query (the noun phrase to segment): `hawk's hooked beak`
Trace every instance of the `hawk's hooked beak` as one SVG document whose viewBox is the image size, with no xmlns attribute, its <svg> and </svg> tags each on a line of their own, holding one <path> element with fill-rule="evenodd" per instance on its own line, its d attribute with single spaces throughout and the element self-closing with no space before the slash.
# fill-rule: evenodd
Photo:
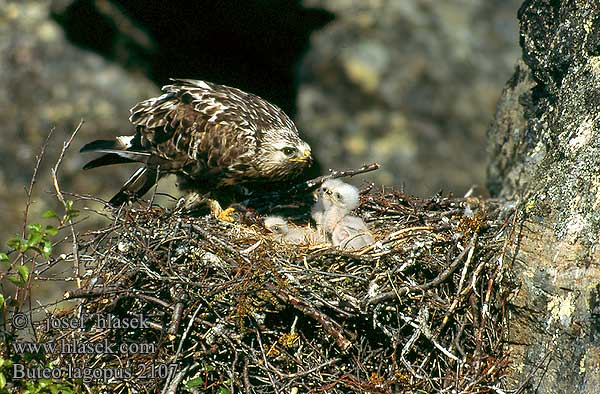
<svg viewBox="0 0 600 394">
<path fill-rule="evenodd" d="M 312 162 L 312 160 L 311 151 L 307 149 L 303 152 L 303 156 L 302 157 L 294 158 L 290 159 L 290 161 L 295 162 Z"/>
</svg>

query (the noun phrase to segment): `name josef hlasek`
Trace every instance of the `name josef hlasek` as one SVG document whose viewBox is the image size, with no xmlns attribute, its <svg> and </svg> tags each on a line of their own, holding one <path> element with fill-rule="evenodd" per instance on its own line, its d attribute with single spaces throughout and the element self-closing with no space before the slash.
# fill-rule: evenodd
<svg viewBox="0 0 600 394">
<path fill-rule="evenodd" d="M 94 321 L 94 326 L 99 329 L 143 329 L 150 328 L 146 319 L 141 313 L 132 317 L 126 317 L 120 318 L 110 314 L 105 315 L 101 314 L 92 315 L 88 314 L 81 314 L 81 317 L 50 317 L 46 320 L 45 331 L 67 329 L 84 329 L 87 321 L 93 319 Z"/>
</svg>

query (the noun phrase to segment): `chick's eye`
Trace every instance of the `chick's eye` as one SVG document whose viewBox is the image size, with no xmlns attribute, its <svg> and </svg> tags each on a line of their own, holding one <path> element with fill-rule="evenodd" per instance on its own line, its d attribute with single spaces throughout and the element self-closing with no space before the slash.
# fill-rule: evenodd
<svg viewBox="0 0 600 394">
<path fill-rule="evenodd" d="M 341 194 L 336 192 L 334 195 L 334 196 L 336 199 L 341 200 Z"/>
<path fill-rule="evenodd" d="M 282 152 L 287 156 L 291 156 L 295 153 L 295 149 L 291 147 L 286 147 L 282 149 Z"/>
</svg>

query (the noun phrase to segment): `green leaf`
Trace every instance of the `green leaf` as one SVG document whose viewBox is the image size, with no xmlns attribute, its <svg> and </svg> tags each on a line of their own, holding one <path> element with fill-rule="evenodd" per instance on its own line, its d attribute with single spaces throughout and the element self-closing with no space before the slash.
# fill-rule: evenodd
<svg viewBox="0 0 600 394">
<path fill-rule="evenodd" d="M 3 389 L 6 385 L 6 378 L 3 373 L 0 373 L 0 389 Z"/>
<path fill-rule="evenodd" d="M 38 245 L 42 240 L 44 235 L 40 232 L 36 231 L 33 231 L 29 233 L 27 241 L 27 246 L 30 247 L 34 247 Z"/>
<path fill-rule="evenodd" d="M 39 379 L 38 381 L 39 389 L 43 389 L 50 385 L 51 384 L 51 380 L 45 379 Z"/>
<path fill-rule="evenodd" d="M 30 232 L 34 232 L 41 233 L 42 231 L 42 226 L 43 225 L 35 223 L 37 224 L 28 224 L 27 226 L 27 230 Z"/>
<path fill-rule="evenodd" d="M 204 384 L 202 377 L 197 377 L 188 381 L 185 385 L 185 386 L 187 389 L 200 386 Z"/>
<path fill-rule="evenodd" d="M 45 240 L 44 244 L 43 242 L 42 250 L 41 250 L 43 255 L 47 258 L 51 255 L 53 247 L 52 244 L 52 242 L 48 240 Z"/>
<path fill-rule="evenodd" d="M 51 225 L 47 225 L 45 229 L 45 231 L 48 235 L 53 236 L 55 236 L 59 231 L 57 227 Z"/>
<path fill-rule="evenodd" d="M 0 262 L 5 262 L 9 260 L 8 255 L 6 253 L 2 252 L 0 252 Z"/>
<path fill-rule="evenodd" d="M 3 308 L 5 303 L 5 299 L 3 295 L 3 294 L 0 293 L 0 309 L 2 309 Z M 0 368 L 5 360 L 0 357 Z"/>
<path fill-rule="evenodd" d="M 58 387 L 60 390 L 59 394 L 73 394 L 73 392 L 72 388 L 66 385 L 61 385 Z"/>
<path fill-rule="evenodd" d="M 50 209 L 49 209 L 42 214 L 42 218 L 58 218 L 58 216 L 56 212 L 54 210 Z"/>
<path fill-rule="evenodd" d="M 20 250 L 22 245 L 23 241 L 20 237 L 16 236 L 7 241 L 7 246 L 8 246 L 13 249 L 18 250 Z"/>
<path fill-rule="evenodd" d="M 25 284 L 19 276 L 14 275 L 12 276 L 7 277 L 8 280 L 17 286 L 22 288 Z"/>
<path fill-rule="evenodd" d="M 17 267 L 17 270 L 23 282 L 25 282 L 27 281 L 29 277 L 29 272 L 30 274 L 28 267 L 24 265 L 21 265 Z"/>
<path fill-rule="evenodd" d="M 228 388 L 224 387 L 220 387 L 218 391 L 219 394 L 231 394 L 230 390 Z"/>
</svg>

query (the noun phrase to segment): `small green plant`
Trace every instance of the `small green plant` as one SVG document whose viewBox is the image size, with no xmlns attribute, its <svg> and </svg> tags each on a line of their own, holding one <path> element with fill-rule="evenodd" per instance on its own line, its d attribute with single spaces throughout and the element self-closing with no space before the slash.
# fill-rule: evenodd
<svg viewBox="0 0 600 394">
<path fill-rule="evenodd" d="M 8 252 L 0 252 L 0 279 L 5 278 L 17 287 L 17 294 L 13 297 L 5 298 L 4 294 L 0 293 L 0 313 L 6 323 L 11 321 L 10 315 L 19 311 L 24 297 L 18 297 L 19 292 L 28 292 L 29 284 L 33 278 L 30 268 L 31 262 L 42 259 L 49 259 L 53 251 L 53 238 L 58 235 L 60 229 L 72 224 L 72 219 L 79 215 L 79 211 L 73 207 L 73 202 L 69 200 L 64 203 L 65 214 L 60 216 L 53 210 L 48 210 L 42 214 L 42 218 L 51 220 L 51 224 L 45 224 L 35 223 L 26 225 L 21 235 L 16 235 L 8 240 L 5 244 L 12 250 Z M 0 348 L 4 348 L 6 356 L 0 358 L 0 394 L 10 393 L 17 388 L 22 393 L 28 394 L 57 393 L 75 393 L 76 386 L 72 384 L 54 382 L 50 379 L 41 379 L 29 380 L 13 379 L 13 364 L 25 362 L 27 364 L 33 360 L 30 354 L 14 354 L 10 356 L 8 351 L 13 341 L 17 340 L 18 335 L 10 331 L 4 331 L 0 337 L 2 341 Z M 43 357 L 35 361 L 44 363 Z"/>
<path fill-rule="evenodd" d="M 37 223 L 27 225 L 25 234 L 22 236 L 17 235 L 7 241 L 7 246 L 15 251 L 20 255 L 24 255 L 32 252 L 46 259 L 50 258 L 53 248 L 53 244 L 51 238 L 57 235 L 60 228 L 68 224 L 71 220 L 79 215 L 79 211 L 73 207 L 73 201 L 67 200 L 65 203 L 65 214 L 60 216 L 53 210 L 48 210 L 41 215 L 46 219 L 56 219 L 56 225 L 49 224 L 44 226 L 44 225 Z M 30 275 L 29 268 L 22 264 L 17 267 L 17 273 L 6 277 L 11 282 L 21 288 L 25 287 Z M 0 263 L 5 263 L 9 261 L 8 253 L 0 252 Z"/>
</svg>

